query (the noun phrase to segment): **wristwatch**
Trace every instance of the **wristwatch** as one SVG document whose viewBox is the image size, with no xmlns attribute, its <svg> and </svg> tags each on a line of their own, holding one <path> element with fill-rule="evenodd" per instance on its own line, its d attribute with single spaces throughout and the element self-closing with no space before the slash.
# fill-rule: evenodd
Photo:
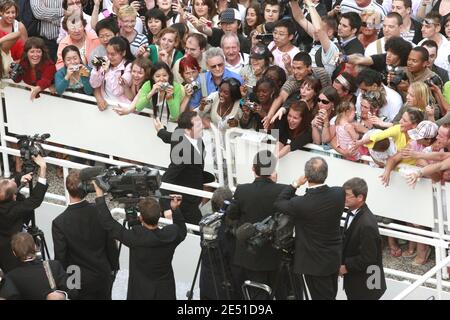
<svg viewBox="0 0 450 320">
<path fill-rule="evenodd" d="M 298 185 L 297 180 L 293 180 L 293 183 L 292 181 L 291 186 L 295 188 L 295 189 L 299 188 L 299 183 Z"/>
</svg>

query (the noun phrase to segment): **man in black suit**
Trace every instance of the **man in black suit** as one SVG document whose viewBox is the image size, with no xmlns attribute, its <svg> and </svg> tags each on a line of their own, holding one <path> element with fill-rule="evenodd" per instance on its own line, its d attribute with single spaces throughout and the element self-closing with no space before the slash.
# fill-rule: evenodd
<svg viewBox="0 0 450 320">
<path fill-rule="evenodd" d="M 178 126 L 173 133 L 167 131 L 156 117 L 154 121 L 158 137 L 165 143 L 171 144 L 171 150 L 170 154 L 171 162 L 168 168 L 165 172 L 162 178 L 162 182 L 203 190 L 203 184 L 213 182 L 215 178 L 210 174 L 203 171 L 204 167 L 205 147 L 202 138 L 203 130 L 202 121 L 195 111 L 187 110 L 180 115 L 178 121 Z M 202 216 L 199 207 L 202 198 L 182 193 L 183 199 L 180 209 L 187 223 L 198 224 Z M 170 207 L 168 201 L 161 200 L 166 218 L 170 218 Z M 164 194 L 169 194 L 168 190 L 160 190 Z"/>
<path fill-rule="evenodd" d="M 179 209 L 182 198 L 178 195 L 171 196 L 170 206 L 172 211 L 173 224 L 159 228 L 158 223 L 161 213 L 161 208 L 156 200 L 152 198 L 146 198 L 141 200 L 138 205 L 140 224 L 127 229 L 112 218 L 104 197 L 104 192 L 94 183 L 97 197 L 96 202 L 101 225 L 111 236 L 130 248 L 128 288 L 127 300 L 172 300 L 176 299 L 175 281 L 172 266 L 172 260 L 176 247 L 185 239 L 187 231 L 183 216 Z"/>
<path fill-rule="evenodd" d="M 253 162 L 253 170 L 256 178 L 253 183 L 243 184 L 237 187 L 227 213 L 227 217 L 231 220 L 236 220 L 239 227 L 245 223 L 252 223 L 260 222 L 275 213 L 273 203 L 285 186 L 281 184 L 276 183 L 277 175 L 275 170 L 277 161 L 274 155 L 269 151 L 260 151 L 255 156 Z M 276 250 L 268 243 L 250 253 L 246 242 L 237 240 L 234 257 L 234 264 L 241 267 L 243 280 L 251 280 L 271 286 L 272 290 L 279 289 L 275 294 L 279 300 L 283 292 L 283 288 L 274 288 L 277 272 L 281 262 L 281 257 L 280 252 Z M 251 298 L 254 299 L 263 299 L 268 297 L 260 293 Z"/>
<path fill-rule="evenodd" d="M 81 273 L 81 286 L 79 294 L 79 299 L 93 300 L 111 300 L 112 276 L 111 278 L 112 271 L 118 269 L 118 260 L 119 254 L 117 246 L 115 242 L 101 226 L 98 217 L 96 205 L 85 200 L 86 193 L 79 188 L 80 180 L 80 170 L 72 170 L 69 174 L 66 180 L 66 187 L 69 194 L 70 202 L 66 210 L 53 220 L 52 227 L 52 231 L 55 255 L 55 260 L 59 260 L 66 270 L 70 266 L 79 266 Z"/>
<path fill-rule="evenodd" d="M 327 163 L 320 157 L 313 157 L 305 163 L 305 174 L 282 191 L 274 205 L 275 209 L 280 212 L 291 215 L 294 219 L 295 229 L 295 243 L 294 272 L 304 276 L 312 299 L 325 300 L 334 300 L 337 293 L 337 278 L 341 260 L 342 246 L 342 241 L 340 227 L 340 219 L 344 209 L 345 193 L 342 187 L 330 187 L 325 184 L 328 171 Z M 297 188 L 305 183 L 309 183 L 304 196 L 295 196 Z"/>
<path fill-rule="evenodd" d="M 349 300 L 377 300 L 383 295 L 386 289 L 386 283 L 383 269 L 382 258 L 382 241 L 378 229 L 378 225 L 375 217 L 367 206 L 366 201 L 368 190 L 367 184 L 363 179 L 357 178 L 353 178 L 344 183 L 343 187 L 346 194 L 345 204 L 348 209 L 346 221 L 344 228 L 344 240 L 342 262 L 339 273 L 344 279 L 344 289 Z"/>
<path fill-rule="evenodd" d="M 0 268 L 6 273 L 10 271 L 19 265 L 19 260 L 13 255 L 10 242 L 13 235 L 21 231 L 24 223 L 30 221 L 30 213 L 41 205 L 48 187 L 46 179 L 46 164 L 44 159 L 39 155 L 34 157 L 34 161 L 39 167 L 39 176 L 38 181 L 30 197 L 25 199 L 22 195 L 17 194 L 18 185 L 25 184 L 32 179 L 32 175 L 28 174 L 16 177 L 16 179 L 4 179 L 0 180 Z"/>
<path fill-rule="evenodd" d="M 36 258 L 36 247 L 32 236 L 26 232 L 21 232 L 16 234 L 12 237 L 11 244 L 14 254 L 21 263 L 15 269 L 6 274 L 5 281 L 10 287 L 9 292 L 0 292 L 0 294 L 9 299 L 36 300 L 66 300 L 66 295 L 71 299 L 77 298 L 77 289 L 68 290 L 67 286 L 67 275 L 62 266 L 57 260 L 48 260 L 49 266 L 54 282 L 54 289 L 50 284 L 49 278 L 44 267 L 42 260 Z"/>
<path fill-rule="evenodd" d="M 353 12 L 348 12 L 341 15 L 338 27 L 338 34 L 340 41 L 341 48 L 344 54 L 348 55 L 357 53 L 364 54 L 365 48 L 357 38 L 357 35 L 361 26 L 362 21 L 360 17 L 357 13 Z"/>
</svg>

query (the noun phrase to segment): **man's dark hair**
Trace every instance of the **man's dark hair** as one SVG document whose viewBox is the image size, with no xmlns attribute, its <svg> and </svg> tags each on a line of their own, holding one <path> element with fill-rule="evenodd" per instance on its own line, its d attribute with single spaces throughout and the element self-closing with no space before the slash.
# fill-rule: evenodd
<svg viewBox="0 0 450 320">
<path fill-rule="evenodd" d="M 412 8 L 412 1 L 410 0 L 393 0 L 392 2 L 396 1 L 400 1 L 403 2 L 403 3 L 406 9 L 407 8 Z"/>
<path fill-rule="evenodd" d="M 143 199 L 139 202 L 138 207 L 140 213 L 143 221 L 144 222 L 148 225 L 157 225 L 160 217 L 161 211 L 161 209 L 159 203 L 153 198 L 148 197 L 144 199 Z"/>
<path fill-rule="evenodd" d="M 294 35 L 295 33 L 295 27 L 294 23 L 290 20 L 284 19 L 280 19 L 282 20 L 278 20 L 275 24 L 274 29 L 281 27 L 283 27 L 287 29 L 289 35 Z"/>
<path fill-rule="evenodd" d="M 195 111 L 189 110 L 185 110 L 185 111 L 181 113 L 178 119 L 178 127 L 182 129 L 191 129 L 193 125 L 192 123 L 192 119 L 197 116 L 197 112 Z"/>
<path fill-rule="evenodd" d="M 71 169 L 66 179 L 66 188 L 70 196 L 77 198 L 83 199 L 86 195 L 86 193 L 79 188 L 81 180 L 80 179 L 80 170 L 75 169 Z"/>
<path fill-rule="evenodd" d="M 421 45 L 422 47 L 435 48 L 437 50 L 438 50 L 438 46 L 436 42 L 434 40 L 428 39 L 429 40 L 425 40 Z"/>
<path fill-rule="evenodd" d="M 95 27 L 95 31 L 97 35 L 99 34 L 100 30 L 105 29 L 109 30 L 115 35 L 119 34 L 120 29 L 116 23 L 110 19 L 103 19 L 99 21 L 98 21 Z"/>
<path fill-rule="evenodd" d="M 368 86 L 372 86 L 370 85 L 376 84 L 381 87 L 382 81 L 382 74 L 372 69 L 366 68 L 362 70 L 361 70 L 356 79 L 358 86 L 362 84 L 360 83 L 364 83 Z"/>
<path fill-rule="evenodd" d="M 233 197 L 233 195 L 229 188 L 225 187 L 220 187 L 215 190 L 211 199 L 211 203 L 212 211 L 215 212 L 219 212 L 223 207 L 224 201 L 226 200 L 230 201 Z"/>
<path fill-rule="evenodd" d="M 367 199 L 368 189 L 368 188 L 367 184 L 365 180 L 357 177 L 351 179 L 346 181 L 343 186 L 344 190 L 350 190 L 356 198 L 360 195 L 363 195 L 364 201 Z"/>
<path fill-rule="evenodd" d="M 267 0 L 263 2 L 262 7 L 263 15 L 265 10 L 265 9 L 267 5 L 275 6 L 279 6 L 280 10 L 280 19 L 283 12 L 282 11 L 283 8 L 281 3 L 277 0 Z"/>
<path fill-rule="evenodd" d="M 315 183 L 320 184 L 324 183 L 327 177 L 328 171 L 328 166 L 325 160 L 321 157 L 313 157 L 306 162 L 304 171 L 305 175 L 306 178 L 309 183 Z"/>
<path fill-rule="evenodd" d="M 186 40 L 190 38 L 195 38 L 199 45 L 200 49 L 206 49 L 207 45 L 208 45 L 206 37 L 199 33 L 189 33 L 186 38 Z"/>
<path fill-rule="evenodd" d="M 440 12 L 434 11 L 430 11 L 430 12 L 426 14 L 425 19 L 427 20 L 431 20 L 436 24 L 441 24 L 442 16 L 438 13 Z"/>
<path fill-rule="evenodd" d="M 429 53 L 427 49 L 421 46 L 419 46 L 412 48 L 411 52 L 412 51 L 420 52 L 422 61 L 428 61 L 429 59 Z"/>
<path fill-rule="evenodd" d="M 403 19 L 399 13 L 395 12 L 391 12 L 386 15 L 386 18 L 393 18 L 397 20 L 397 23 L 399 26 L 403 24 Z"/>
<path fill-rule="evenodd" d="M 400 60 L 400 66 L 406 66 L 407 62 L 408 56 L 412 48 L 412 47 L 411 43 L 407 41 L 400 37 L 392 37 L 386 41 L 385 46 L 385 52 L 389 51 L 398 56 L 399 56 Z"/>
<path fill-rule="evenodd" d="M 311 56 L 307 53 L 303 51 L 300 51 L 294 56 L 293 61 L 299 61 L 303 62 L 304 65 L 308 67 L 309 65 L 310 67 L 312 63 L 312 59 Z"/>
<path fill-rule="evenodd" d="M 272 174 L 275 170 L 277 163 L 277 159 L 270 150 L 263 150 L 258 152 L 255 156 L 253 160 L 253 167 L 254 171 L 257 176 L 268 177 L 272 175 Z"/>
<path fill-rule="evenodd" d="M 361 26 L 362 22 L 361 17 L 355 12 L 346 12 L 341 15 L 341 19 L 344 18 L 346 18 L 349 22 L 351 29 L 356 29 L 356 33 L 358 32 Z"/>
</svg>

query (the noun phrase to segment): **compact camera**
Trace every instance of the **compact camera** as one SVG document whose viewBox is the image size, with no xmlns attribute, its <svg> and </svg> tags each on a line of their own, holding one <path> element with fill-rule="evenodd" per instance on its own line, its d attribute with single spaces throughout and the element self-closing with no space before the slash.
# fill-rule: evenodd
<svg viewBox="0 0 450 320">
<path fill-rule="evenodd" d="M 96 56 L 95 55 L 92 61 L 92 65 L 94 65 L 96 67 L 101 67 L 106 61 L 106 57 Z"/>
<path fill-rule="evenodd" d="M 164 82 L 166 83 L 162 83 L 160 86 L 161 90 L 166 90 L 172 87 L 168 82 Z"/>
</svg>

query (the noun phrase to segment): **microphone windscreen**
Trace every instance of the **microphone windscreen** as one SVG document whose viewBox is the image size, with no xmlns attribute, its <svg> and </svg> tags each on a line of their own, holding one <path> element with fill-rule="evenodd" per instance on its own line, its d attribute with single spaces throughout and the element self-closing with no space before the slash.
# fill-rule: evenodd
<svg viewBox="0 0 450 320">
<path fill-rule="evenodd" d="M 105 168 L 101 166 L 95 166 L 93 167 L 85 168 L 81 170 L 80 171 L 80 180 L 84 181 L 88 180 L 92 180 L 95 177 L 99 175 L 104 171 L 105 171 Z"/>
<path fill-rule="evenodd" d="M 236 229 L 236 239 L 239 241 L 244 242 L 246 241 L 254 235 L 255 235 L 256 231 L 255 227 L 250 223 L 245 223 Z"/>
<path fill-rule="evenodd" d="M 46 139 L 50 138 L 50 134 L 46 133 L 44 134 L 43 135 L 42 133 L 41 138 L 45 140 Z"/>
</svg>

